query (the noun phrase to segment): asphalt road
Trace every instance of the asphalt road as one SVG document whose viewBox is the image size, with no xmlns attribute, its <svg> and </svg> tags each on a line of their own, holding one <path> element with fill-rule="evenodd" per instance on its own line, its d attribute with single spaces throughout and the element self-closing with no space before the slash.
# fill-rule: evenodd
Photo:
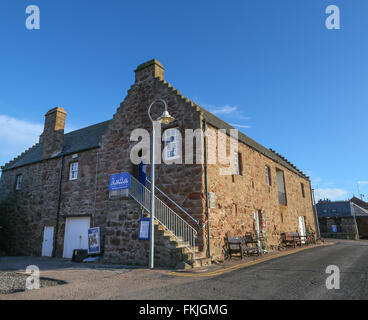
<svg viewBox="0 0 368 320">
<path fill-rule="evenodd" d="M 119 294 L 113 299 L 189 299 L 193 300 L 200 299 L 224 299 L 228 300 L 247 299 L 368 299 L 368 243 L 364 241 L 355 242 L 351 241 L 341 241 L 334 245 L 319 247 L 275 259 L 259 264 L 210 278 L 192 278 L 192 281 L 178 284 L 174 282 L 163 287 L 157 287 L 153 289 Z M 340 271 L 340 289 L 326 289 L 326 278 L 331 275 L 325 272 L 328 265 L 337 265 Z"/>
<path fill-rule="evenodd" d="M 368 241 L 338 241 L 337 244 L 311 248 L 303 251 L 265 261 L 251 266 L 239 268 L 230 272 L 209 276 L 211 271 L 215 270 L 223 272 L 227 267 L 223 265 L 209 267 L 207 276 L 203 273 L 199 273 L 185 277 L 172 275 L 172 270 L 121 267 L 101 265 L 87 265 L 74 263 L 60 259 L 40 257 L 6 257 L 0 258 L 0 279 L 4 272 L 17 271 L 24 272 L 28 265 L 38 265 L 42 278 L 63 281 L 62 285 L 44 287 L 38 290 L 30 290 L 8 294 L 0 294 L 0 300 L 20 299 L 130 299 L 147 301 L 152 299 L 157 300 L 198 300 L 209 299 L 213 300 L 274 299 L 368 299 Z M 340 289 L 327 290 L 326 285 L 326 279 L 331 275 L 326 273 L 326 268 L 330 265 L 336 265 L 340 270 Z M 235 265 L 241 267 L 234 261 L 228 261 L 227 266 Z"/>
</svg>

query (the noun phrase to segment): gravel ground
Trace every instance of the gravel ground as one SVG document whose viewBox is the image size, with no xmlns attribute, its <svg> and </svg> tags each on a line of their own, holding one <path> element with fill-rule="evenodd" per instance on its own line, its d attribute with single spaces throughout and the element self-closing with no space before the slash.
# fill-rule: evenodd
<svg viewBox="0 0 368 320">
<path fill-rule="evenodd" d="M 0 272 L 0 294 L 7 294 L 24 291 L 26 290 L 26 280 L 29 275 L 15 272 Z M 65 282 L 57 280 L 45 278 L 40 278 L 40 287 L 56 286 Z"/>
</svg>

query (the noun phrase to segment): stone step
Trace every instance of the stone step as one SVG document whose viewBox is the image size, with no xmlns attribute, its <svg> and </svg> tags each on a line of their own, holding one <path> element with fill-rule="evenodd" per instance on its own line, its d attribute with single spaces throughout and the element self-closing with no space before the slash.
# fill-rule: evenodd
<svg viewBox="0 0 368 320">
<path fill-rule="evenodd" d="M 210 266 L 212 263 L 212 259 L 210 258 L 204 257 L 202 258 L 196 258 L 196 259 L 192 261 L 192 267 L 195 268 L 199 267 Z"/>
<path fill-rule="evenodd" d="M 155 236 L 160 236 L 169 237 L 171 241 L 176 241 L 180 247 L 187 247 L 189 246 L 189 242 L 184 242 L 181 237 L 176 237 L 170 232 L 165 229 L 164 230 L 160 229 L 156 229 L 155 232 Z M 196 250 L 200 251 L 199 250 L 198 247 L 196 245 Z"/>
<path fill-rule="evenodd" d="M 200 267 L 207 266 L 211 264 L 211 258 L 207 258 L 205 252 L 199 251 L 199 247 L 195 245 L 194 254 L 188 247 L 190 242 L 185 242 L 181 237 L 177 238 L 168 230 L 156 220 L 154 224 L 155 232 L 155 241 L 161 244 L 166 243 L 172 248 L 176 250 L 177 254 L 183 260 L 176 265 L 177 269 L 182 269 L 182 270 Z"/>
<path fill-rule="evenodd" d="M 176 269 L 186 270 L 189 269 L 204 267 L 209 266 L 212 264 L 212 260 L 211 258 L 203 257 L 201 258 L 197 258 L 193 260 L 193 259 L 188 260 L 178 263 L 178 266 L 177 264 Z"/>
</svg>

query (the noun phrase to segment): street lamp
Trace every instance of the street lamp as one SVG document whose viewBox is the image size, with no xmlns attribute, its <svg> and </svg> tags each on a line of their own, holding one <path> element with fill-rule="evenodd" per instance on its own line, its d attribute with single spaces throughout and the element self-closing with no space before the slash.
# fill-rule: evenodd
<svg viewBox="0 0 368 320">
<path fill-rule="evenodd" d="M 150 212 L 151 216 L 150 221 L 150 239 L 149 262 L 149 268 L 152 269 L 154 268 L 154 228 L 155 206 L 155 166 L 154 162 L 155 158 L 155 130 L 154 121 L 150 115 L 151 107 L 157 102 L 163 103 L 165 110 L 161 116 L 156 120 L 161 123 L 166 124 L 170 123 L 175 120 L 169 113 L 167 110 L 167 106 L 166 102 L 162 99 L 158 98 L 151 103 L 148 109 L 148 115 L 152 123 L 152 138 L 151 161 L 151 191 Z"/>
</svg>

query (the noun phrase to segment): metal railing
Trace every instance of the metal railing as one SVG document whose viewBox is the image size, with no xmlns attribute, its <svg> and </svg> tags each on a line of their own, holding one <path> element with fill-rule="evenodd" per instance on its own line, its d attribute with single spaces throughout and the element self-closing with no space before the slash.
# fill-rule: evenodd
<svg viewBox="0 0 368 320">
<path fill-rule="evenodd" d="M 187 248 L 193 255 L 193 260 L 195 257 L 195 242 L 197 235 L 197 231 L 174 211 L 169 207 L 161 200 L 155 196 L 155 218 L 159 223 L 165 227 L 167 231 L 171 234 Z M 150 197 L 151 191 L 143 185 L 137 180 L 131 176 L 131 185 L 129 191 L 129 195 L 139 203 L 146 211 L 150 212 Z"/>
<path fill-rule="evenodd" d="M 161 194 L 172 204 L 183 213 L 187 217 L 192 221 L 198 226 L 199 226 L 199 221 L 198 221 L 192 216 L 181 206 L 171 198 L 159 188 L 155 185 L 155 191 L 157 191 Z M 151 181 L 147 178 L 146 177 L 146 181 L 151 185 Z"/>
<path fill-rule="evenodd" d="M 286 193 L 278 191 L 280 192 L 278 192 L 279 204 L 286 205 L 287 203 L 286 197 Z"/>
</svg>

